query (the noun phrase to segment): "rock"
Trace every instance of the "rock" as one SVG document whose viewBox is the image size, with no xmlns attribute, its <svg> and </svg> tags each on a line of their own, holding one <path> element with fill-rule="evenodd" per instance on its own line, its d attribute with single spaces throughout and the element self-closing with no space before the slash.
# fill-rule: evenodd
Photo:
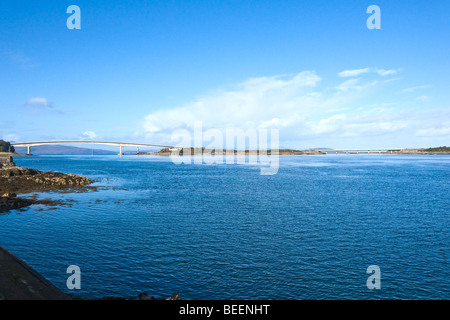
<svg viewBox="0 0 450 320">
<path fill-rule="evenodd" d="M 10 155 L 6 155 L 2 154 L 0 156 L 0 168 L 10 168 L 15 167 L 15 162 L 14 164 L 13 159 Z"/>
<path fill-rule="evenodd" d="M 55 191 L 68 188 L 85 186 L 94 182 L 94 181 L 85 177 L 73 174 L 65 174 L 57 172 L 43 172 L 33 169 L 14 167 L 16 168 L 0 169 L 0 193 L 25 193 L 36 192 Z"/>
<path fill-rule="evenodd" d="M 150 296 L 145 293 L 140 293 L 138 296 L 138 300 L 154 300 L 156 299 L 152 296 Z"/>
<path fill-rule="evenodd" d="M 168 300 L 180 300 L 180 297 L 178 293 L 175 293 L 175 294 L 170 297 L 171 298 L 165 299 Z"/>
<path fill-rule="evenodd" d="M 33 169 L 18 167 L 12 168 L 0 168 L 0 193 L 2 196 L 0 199 L 0 212 L 4 212 L 13 209 L 18 209 L 34 203 L 49 204 L 55 204 L 55 202 L 38 200 L 26 199 L 18 198 L 16 194 L 38 192 L 61 191 L 78 189 L 82 191 L 91 190 L 87 186 L 95 181 L 82 176 L 73 174 L 65 174 L 51 171 L 47 172 L 43 172 Z"/>
<path fill-rule="evenodd" d="M 15 197 L 18 196 L 14 193 L 7 193 L 9 192 L 5 193 L 0 197 Z"/>
<path fill-rule="evenodd" d="M 127 297 L 129 298 L 124 297 L 110 296 L 106 296 L 99 299 L 102 300 L 153 300 L 151 301 L 158 300 L 180 300 L 179 295 L 178 293 L 177 293 L 173 295 L 169 298 L 162 298 L 164 297 L 158 298 L 153 297 L 155 296 L 149 296 L 147 293 L 143 292 L 145 293 L 141 293 L 136 297 Z"/>
<path fill-rule="evenodd" d="M 6 212 L 10 210 L 17 209 L 19 209 L 30 205 L 34 202 L 30 201 L 32 200 L 19 198 L 15 197 L 2 197 L 4 196 L 0 197 L 0 212 Z"/>
</svg>

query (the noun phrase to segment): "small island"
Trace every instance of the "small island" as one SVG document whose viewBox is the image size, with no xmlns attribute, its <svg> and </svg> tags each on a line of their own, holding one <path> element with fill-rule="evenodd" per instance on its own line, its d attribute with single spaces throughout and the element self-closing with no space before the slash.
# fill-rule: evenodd
<svg viewBox="0 0 450 320">
<path fill-rule="evenodd" d="M 163 148 L 156 152 L 144 153 L 139 153 L 141 154 L 165 156 L 177 155 L 181 156 L 186 155 L 269 155 L 273 154 L 284 155 L 320 155 L 324 153 L 316 150 L 305 150 L 283 149 L 276 150 L 277 153 L 271 150 L 235 150 L 219 149 L 197 148 Z"/>
</svg>

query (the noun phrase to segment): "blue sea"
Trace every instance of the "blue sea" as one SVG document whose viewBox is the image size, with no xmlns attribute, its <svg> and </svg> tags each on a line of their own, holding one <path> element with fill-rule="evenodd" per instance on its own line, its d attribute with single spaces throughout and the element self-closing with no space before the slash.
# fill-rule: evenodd
<svg viewBox="0 0 450 320">
<path fill-rule="evenodd" d="M 17 166 L 79 174 L 97 180 L 98 191 L 38 194 L 39 198 L 62 199 L 69 204 L 53 208 L 37 205 L 0 215 L 0 244 L 22 259 L 64 292 L 83 298 L 98 298 L 106 296 L 136 296 L 142 292 L 158 297 L 168 297 L 177 292 L 185 299 L 450 299 L 449 233 L 450 225 L 450 155 L 370 155 L 280 156 L 278 174 L 261 176 L 258 165 L 240 164 L 174 164 L 170 157 L 142 156 L 46 156 L 14 158 Z M 78 265 L 81 271 L 81 290 L 69 290 L 66 285 L 69 265 Z M 380 270 L 380 289 L 369 289 L 367 267 L 376 265 Z"/>
</svg>

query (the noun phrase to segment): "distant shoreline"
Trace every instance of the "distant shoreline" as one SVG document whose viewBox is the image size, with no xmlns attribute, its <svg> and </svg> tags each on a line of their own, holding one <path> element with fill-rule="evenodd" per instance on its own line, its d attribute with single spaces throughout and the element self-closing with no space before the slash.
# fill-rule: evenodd
<svg viewBox="0 0 450 320">
<path fill-rule="evenodd" d="M 440 152 L 412 151 L 409 149 L 403 149 L 399 151 L 382 152 L 374 151 L 362 151 L 358 153 L 354 151 L 348 152 L 347 154 L 371 154 L 392 155 L 450 155 L 450 151 Z M 306 150 L 290 150 L 288 151 L 280 150 L 278 155 L 321 155 L 334 154 L 337 152 L 333 150 L 324 151 Z M 10 157 L 24 157 L 47 156 L 73 156 L 77 155 L 84 156 L 89 156 L 85 154 L 34 154 L 26 155 L 28 154 L 10 153 Z M 169 156 L 173 155 L 171 151 L 167 152 L 162 150 L 154 152 L 142 152 L 138 153 L 126 152 L 122 155 L 139 155 L 143 156 L 148 155 L 165 156 Z M 238 151 L 232 151 L 232 155 L 257 155 L 261 154 L 270 156 L 272 154 L 271 150 L 267 150 L 267 152 L 255 151 L 249 152 L 248 150 L 242 151 Z M 187 155 L 219 155 L 220 152 L 215 153 L 215 152 L 195 152 Z M 95 154 L 92 156 L 101 156 L 103 155 L 114 156 L 117 154 Z M 346 154 L 344 151 L 338 151 L 337 154 Z M 222 155 L 230 155 L 225 151 L 223 151 Z M 182 154 L 178 155 L 182 157 Z"/>
<path fill-rule="evenodd" d="M 126 152 L 122 155 L 145 155 L 168 156 L 181 156 L 187 151 L 186 155 L 271 155 L 315 155 L 338 154 L 372 154 L 395 155 L 450 155 L 450 147 L 424 148 L 384 149 L 333 149 L 329 148 L 300 150 L 293 149 L 244 150 L 217 149 L 197 148 L 185 148 L 177 147 L 175 148 L 163 148 L 157 151 L 151 152 Z M 47 155 L 88 155 L 84 153 L 77 154 L 73 153 L 43 153 L 29 154 L 0 152 L 0 156 L 23 157 L 28 157 L 40 155 L 44 156 Z M 106 154 L 97 154 L 90 154 L 92 155 L 108 155 Z"/>
<path fill-rule="evenodd" d="M 267 150 L 247 150 L 243 151 L 237 150 L 222 150 L 199 148 L 181 148 L 173 150 L 168 148 L 164 148 L 156 152 L 139 153 L 139 155 L 179 156 L 183 156 L 185 151 L 183 150 L 187 150 L 187 155 L 264 155 L 325 155 L 329 153 L 344 154 L 372 154 L 395 155 L 450 155 L 450 148 L 444 147 L 444 151 L 436 151 L 432 150 L 440 148 L 416 149 L 396 149 L 384 151 L 376 151 L 376 149 L 371 150 L 367 149 L 355 150 L 348 149 L 348 152 L 344 149 L 336 150 L 331 149 L 327 150 L 306 150 L 284 149 L 280 149 L 272 151 L 271 149 Z"/>
</svg>

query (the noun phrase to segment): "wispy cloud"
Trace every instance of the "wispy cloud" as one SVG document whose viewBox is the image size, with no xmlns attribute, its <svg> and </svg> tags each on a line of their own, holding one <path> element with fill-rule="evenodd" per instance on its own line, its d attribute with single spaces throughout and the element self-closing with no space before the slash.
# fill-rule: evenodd
<svg viewBox="0 0 450 320">
<path fill-rule="evenodd" d="M 418 136 L 429 137 L 449 137 L 450 135 L 450 126 L 446 126 L 448 127 L 433 127 L 419 130 L 417 133 Z"/>
<path fill-rule="evenodd" d="M 34 115 L 40 115 L 51 114 L 64 115 L 67 113 L 66 112 L 56 109 L 51 101 L 44 97 L 32 97 L 27 100 L 24 105 L 26 111 L 31 114 Z"/>
<path fill-rule="evenodd" d="M 96 132 L 92 131 L 87 131 L 83 133 L 80 137 L 81 140 L 92 140 L 96 138 L 97 138 L 97 136 Z"/>
<path fill-rule="evenodd" d="M 384 77 L 385 76 L 397 74 L 398 72 L 397 70 L 393 69 L 363 68 L 361 69 L 357 69 L 345 70 L 338 73 L 338 76 L 343 77 L 355 77 L 359 76 L 363 74 L 371 73 L 375 73 L 379 75 Z"/>
<path fill-rule="evenodd" d="M 376 69 L 375 72 L 379 74 L 381 76 L 385 76 L 397 74 L 398 71 L 393 69 L 386 70 L 384 69 Z"/>
<path fill-rule="evenodd" d="M 367 73 L 371 70 L 368 68 L 363 68 L 365 69 L 361 69 L 345 70 L 340 72 L 337 74 L 341 77 L 355 77 L 365 73 Z"/>
<path fill-rule="evenodd" d="M 362 83 L 360 78 L 353 78 L 345 81 L 337 86 L 336 85 L 336 89 L 340 91 L 345 92 L 352 90 L 361 90 L 366 88 L 370 86 L 376 85 L 379 81 L 374 80 L 370 82 Z"/>
<path fill-rule="evenodd" d="M 24 70 L 26 70 L 34 68 L 38 66 L 38 64 L 32 59 L 20 50 L 5 50 L 4 52 L 3 50 L 3 55 L 14 65 L 19 69 Z"/>
<path fill-rule="evenodd" d="M 16 134 L 6 134 L 2 136 L 2 140 L 12 142 L 16 142 L 20 141 L 20 136 Z"/>
<path fill-rule="evenodd" d="M 32 106 L 47 107 L 52 108 L 52 106 L 50 102 L 45 98 L 41 97 L 34 97 L 32 98 L 31 98 L 26 101 L 26 105 Z"/>
<path fill-rule="evenodd" d="M 423 85 L 419 86 L 409 87 L 402 90 L 402 93 L 410 93 L 415 91 L 420 90 L 426 89 L 431 87 L 431 85 Z"/>
</svg>

